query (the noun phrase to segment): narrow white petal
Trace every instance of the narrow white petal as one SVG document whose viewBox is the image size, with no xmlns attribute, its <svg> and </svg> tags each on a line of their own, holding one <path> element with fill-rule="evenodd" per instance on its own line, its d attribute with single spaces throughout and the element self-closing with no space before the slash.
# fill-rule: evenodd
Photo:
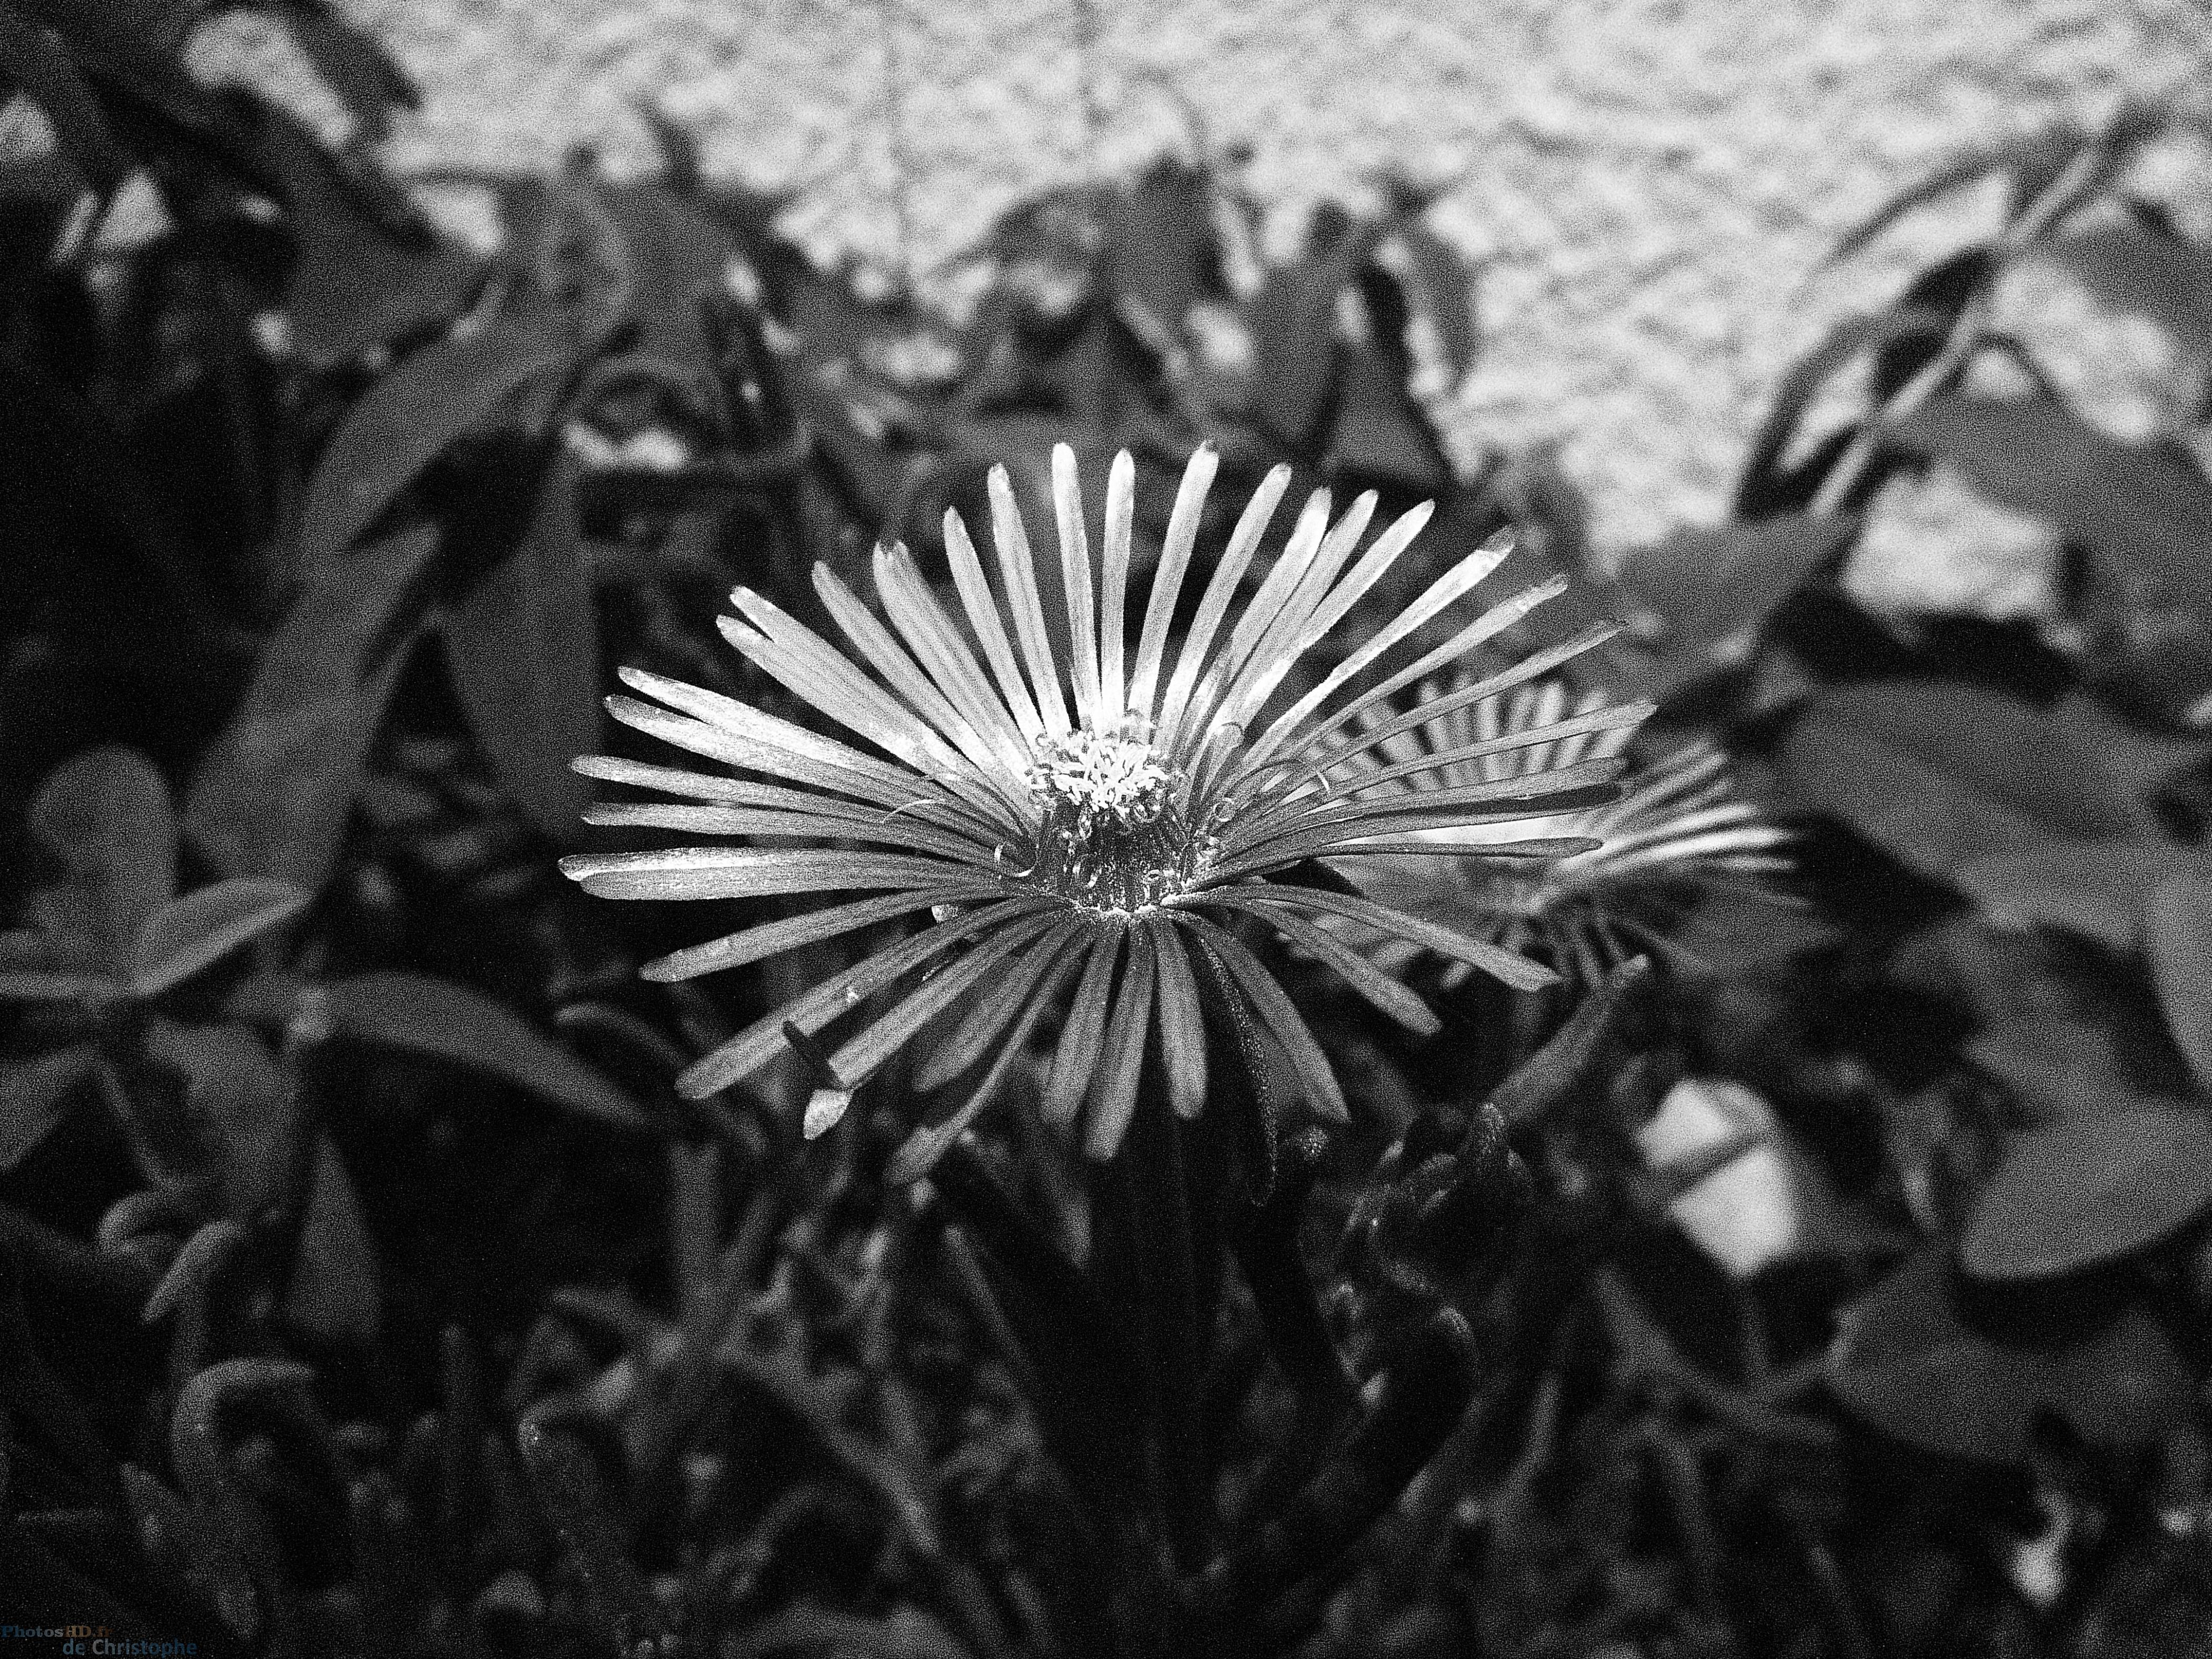
<svg viewBox="0 0 2212 1659">
<path fill-rule="evenodd" d="M 1103 730 L 1098 655 L 1099 636 L 1093 594 L 1093 583 L 1076 460 L 1072 448 L 1064 443 L 1054 446 L 1052 457 L 1052 483 L 1068 618 L 1074 696 L 1079 721 L 1093 731 Z"/>
<path fill-rule="evenodd" d="M 1293 474 L 1287 464 L 1273 467 L 1247 505 L 1213 573 L 1179 653 L 1157 722 L 1156 745 L 1166 752 L 1180 752 L 1179 735 L 1188 702 L 1206 664 L 1212 641 Z"/>
<path fill-rule="evenodd" d="M 1099 631 L 1102 718 L 1118 728 L 1126 712 L 1124 685 L 1124 615 L 1133 538 L 1134 463 L 1127 450 L 1119 451 L 1110 468 L 1104 510 Z"/>
<path fill-rule="evenodd" d="M 1071 728 L 1036 582 L 1033 556 L 1008 475 L 1003 465 L 997 465 L 988 474 L 994 541 L 1015 624 L 1045 730 L 1051 735 L 1066 735 Z"/>
<path fill-rule="evenodd" d="M 1218 468 L 1218 456 L 1210 441 L 1193 453 L 1180 486 L 1150 592 L 1128 696 L 1128 708 L 1141 719 L 1151 720 L 1158 675 L 1176 606 L 1195 544 L 1207 492 Z"/>
</svg>

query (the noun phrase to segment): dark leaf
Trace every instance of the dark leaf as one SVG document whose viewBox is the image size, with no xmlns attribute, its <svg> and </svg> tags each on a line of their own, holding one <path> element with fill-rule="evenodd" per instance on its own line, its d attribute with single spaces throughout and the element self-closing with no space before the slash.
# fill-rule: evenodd
<svg viewBox="0 0 2212 1659">
<path fill-rule="evenodd" d="M 585 1587 L 588 1606 L 615 1652 L 627 1656 L 650 1656 L 672 1651 L 674 1638 L 667 1626 L 667 1615 L 635 1567 L 623 1538 L 617 1533 L 603 1487 L 588 1453 L 574 1436 L 526 1419 L 518 1427 L 517 1440 L 530 1480 Z"/>
<path fill-rule="evenodd" d="M 2202 1088 L 2212 1091 L 2212 879 L 2192 871 L 2166 875 L 2153 889 L 2143 914 L 2143 926 L 2154 981 L 2169 1030 Z"/>
<path fill-rule="evenodd" d="M 1890 680 L 1839 686 L 1822 693 L 1793 728 L 1782 750 L 1787 777 L 1802 799 L 1843 819 L 1904 862 L 1938 880 L 1953 881 L 1962 866 L 1994 855 L 2028 852 L 2055 837 L 2087 840 L 2126 836 L 2135 828 L 2128 805 L 2096 757 L 2070 743 L 2062 726 L 2045 712 L 1994 692 L 1947 680 Z"/>
<path fill-rule="evenodd" d="M 1731 524 L 1711 529 L 1685 529 L 1632 556 L 1623 579 L 1628 589 L 1651 606 L 1666 624 L 1673 650 L 1699 667 L 1738 661 L 1746 653 L 1768 617 L 1804 580 L 1842 553 L 1856 531 L 1850 520 L 1787 514 L 1754 524 Z"/>
<path fill-rule="evenodd" d="M 144 756 L 127 748 L 110 745 L 78 755 L 50 775 L 28 810 L 30 834 L 64 872 L 63 885 L 44 890 L 33 900 L 33 915 L 70 966 L 120 969 L 139 930 L 174 891 L 176 823 L 166 782 Z"/>
<path fill-rule="evenodd" d="M 599 185 L 599 198 L 625 242 L 633 280 L 629 302 L 639 323 L 638 347 L 644 352 L 690 368 L 705 369 L 713 364 L 711 344 L 702 331 L 700 296 L 723 286 L 725 268 L 733 251 L 732 237 L 721 227 L 662 185 L 641 181 Z"/>
<path fill-rule="evenodd" d="M 104 196 L 113 191 L 130 173 L 133 161 L 116 137 L 98 98 L 57 34 L 0 3 L 0 73 L 46 115 L 63 150 L 89 184 Z"/>
<path fill-rule="evenodd" d="M 409 973 L 386 971 L 332 981 L 326 987 L 333 1036 L 445 1060 L 501 1079 L 582 1115 L 630 1130 L 647 1127 L 646 1115 L 607 1081 L 495 1000 L 464 985 Z"/>
<path fill-rule="evenodd" d="M 263 653 L 254 682 L 195 778 L 184 817 L 191 839 L 217 866 L 229 872 L 281 877 L 311 892 L 319 890 L 344 829 L 371 741 L 401 669 L 422 598 L 422 580 L 438 544 L 434 531 L 417 526 L 371 544 L 302 592 Z"/>
<path fill-rule="evenodd" d="M 2212 349 L 2212 250 L 2139 222 L 2121 222 L 2075 231 L 2047 245 L 2048 256 L 2074 273 L 2088 289 L 2116 309 L 2146 318 L 2171 332 L 2178 343 L 2201 354 Z"/>
<path fill-rule="evenodd" d="M 2167 1237 L 2212 1205 L 2212 1127 L 2201 1113 L 2123 1097 L 2111 1100 L 2102 1115 L 2072 1114 L 2014 1138 L 1961 1240 L 1961 1258 L 1966 1270 L 1984 1279 L 2008 1279 L 2050 1277 L 2131 1253 Z"/>
<path fill-rule="evenodd" d="M 2201 473 L 2162 449 L 2123 442 L 2092 428 L 2053 398 L 2005 400 L 1954 395 L 1936 398 L 1894 423 L 1894 431 L 1905 443 L 1954 461 L 1973 485 L 1997 501 L 2048 520 L 2069 538 L 2094 548 L 2167 597 L 2212 617 L 2212 562 L 2203 557 L 2207 538 L 2212 537 L 2212 486 Z"/>
<path fill-rule="evenodd" d="M 63 1120 L 81 1085 L 92 1079 L 102 1062 L 90 1045 L 80 1044 L 25 1058 L 0 1060 L 0 1174 L 9 1172 Z"/>
<path fill-rule="evenodd" d="M 2168 844 L 2113 840 L 2087 842 L 2049 840 L 2012 852 L 1996 853 L 1962 865 L 1956 872 L 1958 883 L 1992 918 L 2061 928 L 2094 939 L 2115 951 L 2130 951 L 2139 942 L 2145 901 L 2157 882 L 2187 860 L 2188 854 Z"/>
<path fill-rule="evenodd" d="M 453 602 L 446 617 L 446 644 L 449 666 L 464 708 L 499 781 L 546 836 L 562 845 L 573 840 L 587 793 L 569 762 L 598 744 L 599 653 L 596 622 L 575 509 L 575 465 L 564 449 L 544 470 L 536 512 L 520 546 Z"/>
<path fill-rule="evenodd" d="M 1476 274 L 1453 245 L 1422 223 L 1405 222 L 1377 250 L 1376 258 L 1396 282 L 1404 296 L 1414 328 L 1428 330 L 1454 382 L 1472 369 L 1480 347 L 1474 307 Z M 1423 349 L 1414 349 L 1417 360 L 1426 355 Z"/>
<path fill-rule="evenodd" d="M 311 579 L 341 569 L 358 574 L 343 556 L 415 478 L 458 439 L 483 425 L 503 399 L 528 382 L 566 368 L 577 344 L 568 320 L 558 313 L 497 319 L 477 332 L 439 339 L 407 357 L 362 397 L 325 448 L 309 483 L 300 526 L 301 556 Z"/>
<path fill-rule="evenodd" d="M 297 250 L 284 301 L 295 348 L 310 367 L 323 368 L 351 360 L 367 349 L 448 325 L 469 304 L 483 278 L 476 262 L 425 233 L 410 236 L 369 210 L 354 185 L 296 118 L 273 105 L 264 109 L 263 151 L 283 185 Z"/>
<path fill-rule="evenodd" d="M 1158 161 L 1113 200 L 1108 222 L 1108 279 L 1119 300 L 1137 301 L 1170 334 L 1178 332 L 1192 302 L 1203 293 L 1212 229 L 1207 183 L 1202 173 L 1172 159 Z"/>
<path fill-rule="evenodd" d="M 1255 381 L 1259 390 L 1259 412 L 1265 425 L 1282 441 L 1301 450 L 1314 444 L 1339 375 L 1342 349 L 1335 330 L 1339 296 L 1374 244 L 1376 233 L 1347 233 L 1334 247 L 1273 270 L 1251 306 L 1249 320 L 1257 351 Z"/>
<path fill-rule="evenodd" d="M 1796 433 L 1807 410 L 1833 376 L 1865 353 L 1882 351 L 1910 338 L 1934 343 L 1948 332 L 1953 319 L 1941 309 L 1901 303 L 1882 312 L 1847 317 L 1784 374 L 1775 390 L 1770 407 L 1751 441 L 1738 490 L 1738 505 L 1761 490 Z"/>
<path fill-rule="evenodd" d="M 372 35 L 351 24 L 318 0 L 295 0 L 281 13 L 287 28 L 303 55 L 356 120 L 358 137 L 373 143 L 388 135 L 392 110 L 418 107 L 421 94 L 402 68 Z"/>
<path fill-rule="evenodd" d="M 149 918 L 135 943 L 131 966 L 130 994 L 139 998 L 155 997 L 263 932 L 291 918 L 309 902 L 312 896 L 287 880 L 238 876 L 172 901 Z"/>
<path fill-rule="evenodd" d="M 199 9 L 191 0 L 24 0 L 21 9 L 47 24 L 67 42 L 75 58 L 95 80 L 118 86 L 175 122 L 199 133 L 231 135 L 231 125 L 211 95 L 194 82 L 182 62 L 179 51 Z"/>
<path fill-rule="evenodd" d="M 1449 486 L 1451 476 L 1436 439 L 1410 398 L 1403 380 L 1386 353 L 1369 345 L 1345 347 L 1339 395 L 1328 456 L 1328 465 L 1353 478 L 1388 483 L 1425 494 L 1438 494 Z"/>
<path fill-rule="evenodd" d="M 159 1129 L 142 1119 L 138 1126 L 146 1144 L 158 1146 L 166 1160 L 189 1161 L 191 1166 L 175 1170 L 192 1185 L 218 1194 L 222 1213 L 242 1224 L 252 1220 L 280 1200 L 292 1169 L 295 1133 L 292 1097 L 281 1067 L 258 1037 L 238 1025 L 189 1025 L 158 1018 L 147 1024 L 147 1052 L 155 1061 L 182 1078 L 189 1132 L 182 1135 Z M 161 1110 L 161 1103 L 141 1103 L 143 1114 Z"/>
<path fill-rule="evenodd" d="M 312 1181 L 283 1307 L 286 1323 L 325 1342 L 366 1346 L 375 1341 L 382 1314 L 379 1268 L 361 1200 L 334 1147 L 325 1136 L 318 1139 Z"/>
<path fill-rule="evenodd" d="M 2019 1463 L 2027 1454 L 2033 1418 L 2041 1408 L 2056 1412 L 2085 1438 L 2103 1446 L 2138 1447 L 2159 1439 L 2189 1409 L 2193 1390 L 2187 1369 L 2158 1325 L 2139 1309 L 2129 1308 L 2088 1335 L 2033 1346 L 1995 1341 L 1965 1322 L 1945 1254 L 1936 1249 L 1919 1256 L 1844 1310 L 1842 1332 L 1830 1353 L 1829 1383 L 1852 1413 L 1910 1444 L 1946 1455 L 1996 1462 Z"/>
<path fill-rule="evenodd" d="M 1938 166 L 1914 184 L 1896 193 L 1839 237 L 1830 258 L 1836 261 L 1850 258 L 1908 212 L 1996 173 L 2030 180 L 2050 178 L 2095 138 L 2091 134 L 2071 125 L 2057 125 L 2022 136 L 1964 149 Z"/>
</svg>

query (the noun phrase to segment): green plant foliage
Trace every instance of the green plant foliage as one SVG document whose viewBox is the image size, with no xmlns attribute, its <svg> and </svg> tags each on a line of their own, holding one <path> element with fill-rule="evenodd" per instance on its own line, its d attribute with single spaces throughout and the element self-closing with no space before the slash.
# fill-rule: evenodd
<svg viewBox="0 0 2212 1659">
<path fill-rule="evenodd" d="M 2201 356 L 2212 338 L 2212 254 L 2136 161 L 2197 127 L 2162 109 L 1971 145 L 1867 216 L 1838 258 L 2001 179 L 2002 220 L 1816 342 L 1758 410 L 1729 523 L 1680 531 L 1600 571 L 1559 467 L 1443 427 L 1462 378 L 1483 372 L 1479 272 L 1430 220 L 1437 189 L 1394 175 L 1269 261 L 1237 161 L 1210 145 L 1026 200 L 928 279 L 811 262 L 776 231 L 787 198 L 719 180 L 678 122 L 641 108 L 659 170 L 617 179 L 581 153 L 530 171 L 393 175 L 379 149 L 416 93 L 371 36 L 324 0 L 0 0 L 0 94 L 40 112 L 54 144 L 0 169 L 0 1618 L 245 1656 L 899 1655 L 909 1659 L 1573 1659 L 2179 1656 L 2212 1627 L 2206 1318 L 2212 1307 L 2212 568 L 2202 386 L 2154 441 L 2107 434 L 1994 319 L 2000 285 L 2027 264 Z M 1234 777 L 1218 832 L 1291 800 L 1319 830 L 1220 884 L 1198 947 L 987 941 L 973 895 L 729 899 L 720 945 L 659 904 L 599 905 L 556 872 L 621 872 L 640 823 L 720 836 L 802 896 L 946 833 L 921 787 L 819 712 L 989 702 L 1006 682 L 948 523 L 1048 522 L 1061 443 L 1118 503 L 1076 556 L 1020 561 L 1043 659 L 1134 665 L 1103 617 L 1132 594 L 1123 629 L 1174 665 L 1255 491 L 1333 491 L 1345 560 L 1425 500 L 1435 515 L 1308 641 L 1339 590 L 1283 524 L 1248 537 L 1212 611 L 1227 644 L 1287 665 L 1239 722 L 1252 739 L 1411 611 L 1401 662 L 1452 642 L 1431 585 L 1501 531 L 1516 592 L 1480 624 L 1492 695 L 1411 676 L 1340 734 L 1375 755 L 1308 787 L 1309 751 Z M 2060 547 L 2049 606 L 2027 619 L 1874 611 L 1849 577 L 1883 492 L 1938 467 Z M 1358 864 L 1412 856 L 1557 764 L 1577 766 L 1532 858 L 1465 844 L 1384 952 Z M 194 78 L 192 32 L 240 9 L 285 33 L 352 125 L 338 143 L 264 96 Z M 872 641 L 825 691 L 809 652 L 726 649 L 714 615 L 738 586 L 752 617 Z M 1383 800 L 1407 845 L 1347 857 L 1333 833 Z M 1498 981 L 1445 960 L 1474 937 L 1543 957 Z M 583 819 L 588 776 L 681 798 Z M 626 728 L 691 738 L 715 774 L 668 771 Z M 1176 479 L 1202 446 L 1218 482 L 1177 517 Z M 457 195 L 493 233 L 462 246 L 434 210 Z"/>
</svg>

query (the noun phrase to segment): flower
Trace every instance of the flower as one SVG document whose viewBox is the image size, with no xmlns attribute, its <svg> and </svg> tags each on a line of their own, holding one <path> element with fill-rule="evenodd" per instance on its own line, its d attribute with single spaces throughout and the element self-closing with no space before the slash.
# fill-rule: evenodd
<svg viewBox="0 0 2212 1659">
<path fill-rule="evenodd" d="M 1266 966 L 1224 922 L 1255 920 L 1315 954 L 1385 1012 L 1425 1032 L 1437 1024 L 1424 1003 L 1318 923 L 1350 921 L 1528 987 L 1555 977 L 1517 954 L 1376 902 L 1311 862 L 1325 855 L 1365 863 L 1432 849 L 1419 835 L 1447 826 L 1485 826 L 1484 858 L 1554 857 L 1589 845 L 1496 833 L 1494 826 L 1614 799 L 1611 755 L 1408 792 L 1408 770 L 1374 767 L 1370 754 L 1481 698 L 1532 680 L 1612 632 L 1595 628 L 1411 714 L 1377 720 L 1389 696 L 1463 657 L 1565 586 L 1557 578 L 1474 615 L 1441 623 L 1510 550 L 1504 536 L 1458 560 L 1406 610 L 1293 699 L 1282 690 L 1294 666 L 1348 617 L 1429 520 L 1425 504 L 1396 520 L 1354 559 L 1376 503 L 1364 495 L 1332 526 L 1328 492 L 1314 494 L 1256 592 L 1239 592 L 1291 477 L 1278 466 L 1245 507 L 1176 647 L 1170 640 L 1217 456 L 1203 447 L 1185 471 L 1139 619 L 1130 610 L 1134 465 L 1125 452 L 1109 470 L 1100 559 L 1091 555 L 1073 451 L 1060 446 L 1052 465 L 1066 631 L 1056 640 L 1006 471 L 989 475 L 996 590 L 957 513 L 946 514 L 944 537 L 965 629 L 943 606 L 904 546 L 878 547 L 873 574 L 886 624 L 824 566 L 814 587 L 854 655 L 743 586 L 720 626 L 736 649 L 854 738 L 831 738 L 718 694 L 634 669 L 622 678 L 651 702 L 617 696 L 607 706 L 620 722 L 734 769 L 725 776 L 592 756 L 576 763 L 585 775 L 683 799 L 594 807 L 589 820 L 726 836 L 720 844 L 568 857 L 562 868 L 593 894 L 625 899 L 750 898 L 829 892 L 872 894 L 757 925 L 646 964 L 647 978 L 682 980 L 928 911 L 933 922 L 780 1007 L 693 1066 L 679 1086 L 696 1097 L 744 1079 L 792 1046 L 811 1059 L 819 1082 L 804 1115 L 809 1136 L 836 1121 L 859 1086 L 943 1016 L 952 1027 L 921 1067 L 918 1084 L 933 1089 L 998 1056 L 961 1125 L 1049 1010 L 1066 1009 L 1043 1095 L 1044 1115 L 1109 1158 L 1127 1127 L 1153 1034 L 1175 1111 L 1196 1115 L 1207 1075 L 1201 985 L 1245 1041 L 1273 1045 L 1317 1110 L 1341 1116 L 1343 1099 L 1320 1046 Z M 1474 746 L 1464 759 L 1634 725 L 1649 709 L 1605 708 Z M 854 1030 L 826 1054 L 816 1036 L 850 1014 Z M 1322 886 L 1275 880 L 1297 866 L 1321 873 Z M 895 1000 L 870 1000 L 932 969 Z"/>
<path fill-rule="evenodd" d="M 1558 966 L 1591 981 L 1647 945 L 1658 945 L 1666 915 L 1686 892 L 1731 884 L 1758 892 L 1760 878 L 1787 871 L 1789 832 L 1738 793 L 1724 754 L 1700 738 L 1671 750 L 1628 777 L 1626 792 L 1617 800 L 1514 825 L 1515 833 L 1592 840 L 1589 848 L 1542 866 L 1499 866 L 1467 857 L 1497 833 L 1492 825 L 1471 824 L 1415 831 L 1436 848 L 1430 856 L 1392 859 L 1374 871 L 1369 890 L 1376 900 L 1516 950 L 1540 949 Z M 1406 765 L 1449 789 L 1491 784 L 1626 750 L 1634 729 L 1620 724 L 1578 730 L 1552 740 L 1484 750 L 1465 758 L 1437 759 L 1512 736 L 1562 732 L 1605 707 L 1601 691 L 1573 692 L 1557 678 L 1464 702 L 1465 690 L 1485 683 L 1467 671 L 1418 695 L 1433 707 L 1453 706 L 1425 726 L 1387 735 L 1366 761 L 1378 783 Z M 1368 951 L 1379 966 L 1401 972 L 1422 950 L 1401 936 Z M 1464 967 L 1453 963 L 1445 982 L 1464 978 Z"/>
</svg>

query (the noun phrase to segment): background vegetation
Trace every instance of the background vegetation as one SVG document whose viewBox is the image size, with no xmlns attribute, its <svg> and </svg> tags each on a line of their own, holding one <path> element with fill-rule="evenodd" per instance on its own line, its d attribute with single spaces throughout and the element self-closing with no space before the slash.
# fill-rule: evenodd
<svg viewBox="0 0 2212 1659">
<path fill-rule="evenodd" d="M 716 185 L 665 122 L 659 177 L 485 177 L 504 234 L 490 254 L 443 237 L 372 149 L 409 84 L 372 42 L 309 0 L 272 5 L 365 137 L 334 151 L 276 104 L 196 84 L 178 56 L 198 5 L 0 0 L 0 76 L 57 140 L 0 176 L 0 1608 L 245 1654 L 1275 1654 L 2160 1656 L 2212 1651 L 2204 1389 L 2212 1279 L 2212 873 L 2205 864 L 2212 483 L 2187 443 L 2122 444 L 2084 422 L 1990 313 L 1998 278 L 2035 258 L 2203 350 L 2212 343 L 2212 256 L 2130 185 L 2131 158 L 2185 119 L 2156 109 L 1962 155 L 1847 240 L 1847 258 L 1905 208 L 2001 175 L 2006 228 L 1835 332 L 1777 386 L 1728 525 L 1647 549 L 1618 583 L 1587 569 L 1571 490 L 1506 454 L 1453 466 L 1430 414 L 1475 357 L 1469 273 L 1401 179 L 1374 215 L 1316 214 L 1297 258 L 1265 267 L 1228 169 L 1204 157 L 1025 203 L 971 254 L 984 297 L 964 319 L 781 244 L 772 201 Z M 698 1050 L 840 965 L 827 946 L 704 993 L 638 982 L 635 964 L 676 942 L 652 907 L 599 907 L 558 880 L 616 663 L 759 697 L 710 625 L 734 580 L 800 605 L 816 559 L 854 579 L 878 536 L 935 552 L 933 524 L 1002 460 L 1034 496 L 1061 439 L 1094 462 L 1126 446 L 1155 507 L 1195 442 L 1219 446 L 1229 502 L 1281 459 L 1310 482 L 1439 502 L 1431 560 L 1517 525 L 1521 575 L 1575 579 L 1522 645 L 1612 613 L 1637 624 L 1598 671 L 1614 694 L 1660 702 L 1659 742 L 1709 737 L 1802 832 L 1789 909 L 1693 890 L 1645 926 L 1654 959 L 1567 994 L 1448 993 L 1444 1033 L 1413 1045 L 1277 954 L 1353 1100 L 1348 1131 L 1284 1130 L 1225 1228 L 1133 1265 L 1091 1239 L 1091 1180 L 1018 1108 L 911 1183 L 886 1172 L 917 1107 L 883 1085 L 822 1142 L 797 1137 L 804 1079 L 687 1106 L 669 1079 Z M 1869 613 L 1838 578 L 1884 484 L 1938 466 L 2063 538 L 2050 614 L 2017 622 Z"/>
</svg>

